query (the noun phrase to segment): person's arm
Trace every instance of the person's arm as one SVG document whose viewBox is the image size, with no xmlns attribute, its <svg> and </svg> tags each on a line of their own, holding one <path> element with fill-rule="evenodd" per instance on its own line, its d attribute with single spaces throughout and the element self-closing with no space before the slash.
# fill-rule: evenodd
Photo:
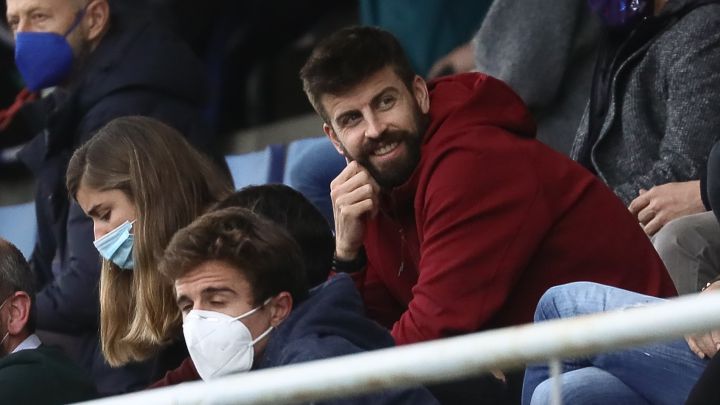
<svg viewBox="0 0 720 405">
<path fill-rule="evenodd" d="M 720 103 L 720 59 L 720 24 L 706 22 L 698 16 L 703 12 L 697 11 L 689 14 L 673 27 L 677 34 L 675 60 L 671 62 L 668 71 L 668 77 L 664 79 L 667 87 L 667 116 L 665 124 L 665 133 L 660 144 L 657 158 L 645 173 L 615 187 L 615 193 L 626 202 L 632 201 L 642 189 L 648 190 L 655 186 L 671 182 L 699 179 L 705 167 L 709 152 L 720 135 L 720 116 L 717 112 L 717 107 Z"/>
<path fill-rule="evenodd" d="M 648 190 L 640 190 L 640 195 L 631 202 L 628 208 L 642 226 L 645 232 L 650 236 L 654 235 L 666 224 L 672 220 L 684 216 L 706 211 L 701 195 L 701 183 L 698 179 L 693 181 L 668 183 L 656 186 Z"/>
<path fill-rule="evenodd" d="M 367 218 L 376 215 L 378 208 L 378 199 L 379 187 L 369 173 L 356 162 L 351 162 L 331 183 L 331 198 L 334 214 L 336 234 L 336 244 L 335 261 L 348 262 L 355 262 L 362 248 Z M 362 270 L 352 272 L 352 277 L 362 296 L 368 316 L 388 328 L 398 319 L 403 310 L 399 304 L 390 294 L 376 274 L 373 264 L 370 260 Z"/>
<path fill-rule="evenodd" d="M 533 174 L 536 169 L 530 162 L 533 158 L 520 151 L 503 151 L 492 148 L 484 151 L 454 150 L 437 163 L 424 198 L 423 218 L 418 219 L 423 237 L 418 282 L 413 288 L 413 296 L 408 308 L 391 330 L 397 344 L 414 343 L 477 331 L 484 328 L 502 306 L 552 224 L 545 209 L 542 191 Z M 486 128 L 487 132 L 502 131 L 497 128 Z M 534 305 L 529 302 L 514 305 Z M 515 149 L 521 145 L 507 146 Z"/>
<path fill-rule="evenodd" d="M 72 333 L 97 329 L 99 306 L 98 289 L 101 265 L 101 260 L 93 244 L 93 224 L 76 203 L 72 202 L 69 211 L 67 222 L 65 260 L 65 269 L 38 292 L 36 299 L 38 328 L 63 333 Z"/>
<path fill-rule="evenodd" d="M 468 72 L 472 71 L 474 69 L 473 50 L 472 44 L 470 41 L 459 46 L 452 51 L 435 62 L 428 72 L 427 77 L 429 80 L 440 76 Z"/>
<path fill-rule="evenodd" d="M 476 69 L 504 81 L 519 94 L 531 110 L 536 110 L 549 105 L 554 101 L 562 85 L 566 70 L 573 63 L 570 59 L 579 35 L 586 41 L 587 52 L 591 52 L 593 43 L 597 35 L 597 23 L 592 18 L 586 2 L 573 0 L 554 1 L 536 0 L 495 0 L 492 5 L 480 29 L 474 39 Z M 583 33 L 583 29 L 588 30 L 587 34 Z"/>
<path fill-rule="evenodd" d="M 331 335 L 320 338 L 307 338 L 294 341 L 283 348 L 282 356 L 273 367 L 282 366 L 346 355 L 356 354 L 365 351 L 347 339 L 336 335 Z M 369 394 L 319 402 L 323 405 L 336 405 L 387 404 L 400 405 L 404 404 L 411 405 L 435 405 L 440 403 L 425 387 L 411 387 L 402 389 L 389 389 Z"/>
</svg>

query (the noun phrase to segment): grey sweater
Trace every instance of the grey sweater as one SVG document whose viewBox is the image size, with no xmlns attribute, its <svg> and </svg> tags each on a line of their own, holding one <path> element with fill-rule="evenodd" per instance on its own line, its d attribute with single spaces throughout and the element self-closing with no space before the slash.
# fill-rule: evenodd
<svg viewBox="0 0 720 405">
<path fill-rule="evenodd" d="M 589 96 L 597 44 L 599 40 L 601 27 L 589 8 L 586 0 L 495 0 L 474 40 L 477 70 L 505 81 L 526 103 L 536 119 L 538 126 L 538 139 L 562 153 L 568 154 Z"/>
<path fill-rule="evenodd" d="M 673 25 L 653 38 L 648 46 L 640 49 L 622 61 L 613 76 L 608 111 L 596 141 L 591 146 L 588 134 L 589 114 L 587 108 L 579 127 L 571 153 L 571 158 L 580 159 L 581 151 L 590 146 L 589 160 L 591 167 L 627 205 L 637 196 L 640 190 L 671 182 L 699 179 L 711 148 L 720 135 L 720 4 L 707 4 L 688 12 Z M 674 14 L 692 0 L 671 0 L 662 11 L 662 15 Z"/>
</svg>

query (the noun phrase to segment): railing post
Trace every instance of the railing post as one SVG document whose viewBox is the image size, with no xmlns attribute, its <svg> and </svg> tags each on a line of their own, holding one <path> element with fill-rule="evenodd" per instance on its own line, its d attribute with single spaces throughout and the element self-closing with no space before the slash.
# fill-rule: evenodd
<svg viewBox="0 0 720 405">
<path fill-rule="evenodd" d="M 562 405 L 562 396 L 561 365 L 560 360 L 556 358 L 551 358 L 548 364 L 550 372 L 551 383 L 552 385 L 550 403 L 552 405 Z"/>
</svg>

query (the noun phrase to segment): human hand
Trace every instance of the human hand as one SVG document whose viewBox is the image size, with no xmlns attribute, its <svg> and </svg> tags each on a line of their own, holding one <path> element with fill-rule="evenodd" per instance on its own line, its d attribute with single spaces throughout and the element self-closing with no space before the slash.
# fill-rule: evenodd
<svg viewBox="0 0 720 405">
<path fill-rule="evenodd" d="M 428 79 L 430 79 L 444 75 L 457 73 L 468 72 L 474 69 L 474 54 L 472 44 L 469 42 L 458 47 L 437 61 L 431 68 L 428 73 Z"/>
<path fill-rule="evenodd" d="M 366 218 L 375 216 L 378 210 L 378 196 L 380 188 L 373 178 L 365 168 L 353 161 L 332 181 L 330 186 L 331 190 L 330 194 L 332 202 L 335 221 L 336 255 L 338 259 L 349 261 L 355 259 L 363 242 Z"/>
<path fill-rule="evenodd" d="M 700 358 L 712 358 L 717 353 L 720 346 L 720 330 L 714 330 L 714 331 L 693 335 L 685 336 L 685 338 L 691 351 L 692 351 Z M 710 293 L 718 293 L 720 290 L 720 282 L 714 282 L 708 286 L 701 294 Z"/>
<path fill-rule="evenodd" d="M 651 237 L 670 221 L 679 217 L 705 211 L 700 194 L 700 180 L 693 181 L 669 183 L 653 187 L 649 190 L 640 189 L 640 195 L 631 202 L 628 208 L 642 226 L 646 233 Z"/>
</svg>

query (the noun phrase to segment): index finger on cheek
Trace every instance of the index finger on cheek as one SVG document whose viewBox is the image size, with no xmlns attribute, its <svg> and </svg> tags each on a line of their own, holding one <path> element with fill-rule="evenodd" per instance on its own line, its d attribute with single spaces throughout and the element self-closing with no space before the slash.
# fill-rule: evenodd
<svg viewBox="0 0 720 405">
<path fill-rule="evenodd" d="M 358 173 L 359 169 L 359 167 L 356 162 L 353 161 L 348 164 L 340 173 L 335 179 L 342 182 L 346 181 L 354 176 Z"/>
<path fill-rule="evenodd" d="M 363 173 L 363 175 L 367 177 L 366 178 L 367 182 L 374 184 L 373 185 L 377 184 L 373 176 L 369 170 L 364 166 L 357 164 L 358 169 L 358 173 Z"/>
</svg>

